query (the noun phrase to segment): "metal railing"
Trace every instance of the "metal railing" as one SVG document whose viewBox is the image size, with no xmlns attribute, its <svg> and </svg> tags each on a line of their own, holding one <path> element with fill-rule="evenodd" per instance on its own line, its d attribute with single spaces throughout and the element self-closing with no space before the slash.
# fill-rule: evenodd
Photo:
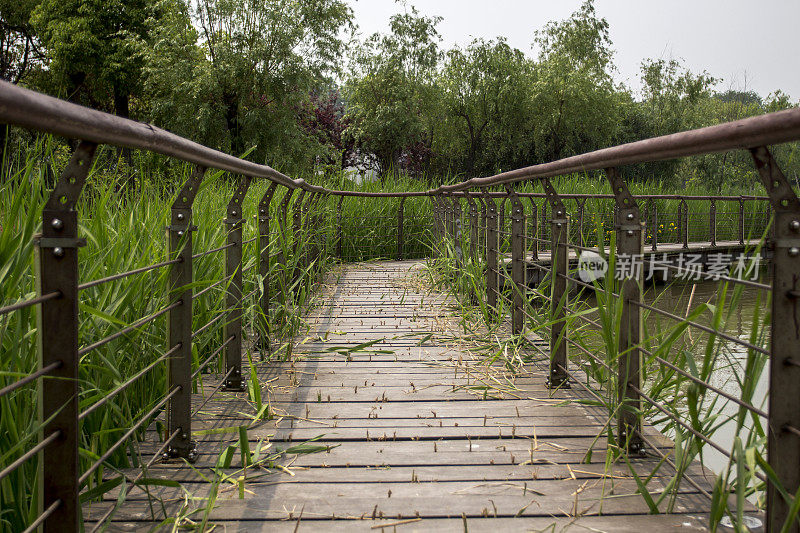
<svg viewBox="0 0 800 533">
<path fill-rule="evenodd" d="M 768 463 L 775 476 L 770 479 L 761 471 L 751 473 L 766 484 L 766 531 L 779 530 L 787 520 L 800 484 L 800 403 L 795 390 L 800 377 L 800 327 L 796 321 L 800 278 L 800 202 L 763 141 L 786 141 L 800 138 L 796 126 L 800 110 L 788 114 L 759 117 L 760 124 L 775 124 L 770 134 L 739 137 L 730 133 L 735 129 L 728 125 L 633 144 L 656 147 L 666 142 L 684 148 L 650 152 L 620 147 L 576 158 L 595 162 L 588 168 L 603 168 L 614 195 L 560 195 L 548 178 L 577 168 L 568 160 L 440 188 L 433 198 L 436 236 L 444 242 L 441 253 L 452 254 L 457 269 L 476 264 L 485 277 L 483 298 L 488 308 L 508 312 L 513 333 L 523 335 L 529 324 L 550 341 L 548 387 L 557 388 L 579 385 L 600 401 L 596 391 L 587 386 L 588 372 L 579 373 L 571 351 L 615 378 L 617 408 L 609 416 L 616 419 L 615 444 L 630 453 L 638 453 L 648 446 L 657 455 L 664 453 L 643 434 L 643 413 L 651 409 L 729 459 L 733 451 L 712 440 L 644 391 L 642 362 L 644 358 L 733 403 L 767 423 Z M 706 252 L 724 249 L 760 249 L 763 235 L 768 238 L 763 253 L 770 256 L 771 272 L 769 283 L 733 277 L 726 272 L 710 275 L 701 270 L 700 276 L 772 293 L 769 349 L 644 302 L 645 274 L 655 263 L 654 254 L 670 242 L 675 253 L 698 245 Z M 641 324 L 643 311 L 714 336 L 726 342 L 770 358 L 768 410 L 764 410 L 699 378 L 661 356 L 658 349 L 646 347 Z M 730 196 L 632 195 L 616 165 L 699 153 L 696 147 L 685 144 L 684 138 L 695 138 L 701 147 L 718 150 L 748 148 L 767 196 Z M 579 298 L 572 294 L 576 288 L 591 291 L 604 290 L 621 304 L 616 359 L 610 362 L 574 339 L 572 328 L 607 328 L 572 306 Z M 642 268 L 624 279 L 597 284 L 576 278 L 577 255 L 585 251 L 605 256 L 642 258 Z M 613 199 L 613 226 L 613 241 L 586 234 L 583 221 L 585 201 Z M 658 239 L 661 214 L 653 206 L 660 200 L 679 201 L 679 223 L 671 239 Z M 516 192 L 510 184 L 525 179 L 537 179 L 546 192 L 539 194 Z M 530 314 L 530 300 L 537 299 L 549 306 L 545 320 Z M 711 208 L 701 214 L 699 224 L 690 224 L 690 205 L 702 202 Z M 548 290 L 534 290 L 530 270 L 549 281 Z M 720 204 L 734 203 L 726 221 L 718 214 Z M 637 157 L 602 158 L 595 154 L 637 153 Z M 798 531 L 800 520 L 796 516 L 786 531 Z M 686 480 L 710 498 L 710 494 L 688 476 Z M 668 267 L 678 274 L 686 274 L 686 265 Z M 753 122 L 745 121 L 740 130 L 752 131 Z M 487 190 L 490 186 L 505 186 L 505 191 Z M 642 216 L 642 205 L 650 208 L 648 216 Z M 607 251 L 608 242 L 615 242 L 615 250 Z M 571 231 L 577 218 L 579 230 Z"/>
<path fill-rule="evenodd" d="M 614 194 L 602 197 L 615 202 L 613 227 L 617 254 L 643 255 L 647 231 L 639 204 L 616 169 L 622 165 L 736 149 L 750 150 L 768 197 L 716 197 L 707 224 L 711 244 L 716 240 L 716 202 L 739 202 L 738 242 L 745 243 L 745 202 L 768 202 L 774 218 L 772 240 L 772 323 L 783 326 L 771 328 L 768 459 L 784 491 L 793 495 L 800 486 L 800 404 L 795 394 L 800 377 L 800 331 L 795 320 L 800 274 L 800 202 L 766 146 L 800 139 L 800 110 L 791 110 L 616 147 L 431 190 L 396 193 L 365 193 L 331 190 L 291 178 L 265 165 L 258 165 L 203 146 L 154 127 L 96 111 L 0 82 L 0 122 L 81 140 L 42 213 L 42 234 L 37 240 L 39 297 L 0 308 L 0 315 L 35 306 L 40 316 L 39 370 L 1 389 L 0 396 L 36 383 L 40 390 L 43 431 L 39 441 L 0 473 L 0 479 L 39 453 L 44 496 L 30 530 L 42 525 L 48 531 L 78 531 L 81 526 L 80 495 L 87 481 L 132 435 L 165 409 L 167 428 L 161 450 L 170 456 L 193 460 L 191 395 L 193 380 L 219 357 L 224 378 L 218 388 L 243 390 L 242 367 L 243 311 L 252 306 L 260 309 L 263 351 L 269 349 L 270 265 L 286 262 L 289 253 L 301 255 L 295 276 L 316 259 L 341 250 L 345 237 L 341 206 L 346 197 L 397 198 L 396 219 L 397 256 L 401 257 L 409 235 L 404 217 L 404 202 L 411 197 L 428 197 L 433 205 L 430 226 L 439 238 L 451 241 L 459 266 L 478 257 L 485 267 L 487 304 L 495 308 L 506 295 L 503 280 L 509 278 L 513 331 L 520 334 L 525 328 L 528 256 L 550 249 L 549 272 L 553 283 L 548 300 L 551 307 L 549 386 L 558 387 L 575 380 L 569 364 L 567 345 L 583 348 L 570 337 L 567 305 L 569 285 L 580 282 L 569 275 L 569 249 L 588 248 L 591 243 L 570 244 L 570 218 L 565 202 L 587 200 L 577 195 L 559 195 L 548 178 L 575 172 L 604 170 Z M 86 243 L 79 238 L 76 205 L 99 144 L 150 151 L 194 165 L 194 171 L 172 205 L 168 229 L 168 260 L 80 285 L 78 249 Z M 79 412 L 79 356 L 162 316 L 169 317 L 165 352 L 111 393 L 116 396 L 163 363 L 168 377 L 168 391 L 84 472 L 79 468 L 78 449 L 80 420 L 109 402 L 107 398 Z M 157 269 L 169 269 L 169 304 L 122 330 L 83 348 L 78 333 L 78 303 L 81 290 Z M 644 349 L 641 344 L 642 279 L 622 281 L 617 290 L 623 306 L 617 369 L 597 360 L 618 376 L 621 408 L 617 414 L 617 440 L 634 452 L 648 442 L 641 432 L 641 402 L 658 403 L 642 391 L 640 357 Z M 225 245 L 205 251 L 193 250 L 193 202 L 207 170 L 216 169 L 238 176 L 238 187 L 227 206 L 224 221 L 228 229 Z M 193 260 L 224 252 L 225 277 L 193 295 Z M 224 287 L 226 305 L 211 321 L 192 331 L 192 302 L 198 295 Z M 243 200 L 254 178 L 272 182 L 258 204 L 256 236 L 245 242 L 243 228 L 249 214 L 244 212 Z M 224 341 L 193 370 L 192 344 L 198 335 L 222 325 Z M 767 515 L 768 529 L 784 521 L 793 503 L 768 480 Z M 262 281 L 251 292 L 243 294 L 244 243 L 257 243 L 256 267 Z M 688 205 L 694 198 L 671 197 L 682 201 L 677 243 L 690 245 Z M 534 179 L 544 187 L 544 195 L 514 193 L 512 183 Z M 666 214 L 655 208 L 648 215 L 654 228 Z M 510 278 L 499 263 L 508 248 L 511 264 Z M 295 236 L 303 230 L 312 236 L 301 250 Z M 326 219 L 319 206 L 331 201 L 336 203 Z M 649 242 L 653 251 L 663 243 L 656 231 Z M 533 216 L 526 219 L 523 198 L 529 197 Z M 525 221 L 541 221 L 531 236 Z M 495 202 L 498 198 L 510 204 L 509 213 Z M 747 404 L 743 406 L 761 416 L 768 414 Z M 505 192 L 487 191 L 487 187 L 506 187 Z M 536 198 L 546 202 L 536 211 Z M 649 196 L 651 203 L 667 197 Z M 277 201 L 274 217 L 269 209 Z M 537 243 L 530 251 L 525 242 Z M 270 224 L 277 217 L 279 228 Z"/>
<path fill-rule="evenodd" d="M 76 105 L 0 81 L 0 122 L 80 140 L 42 211 L 42 234 L 36 238 L 38 297 L 0 307 L 0 316 L 31 308 L 39 314 L 39 369 L 0 388 L 1 397 L 35 385 L 40 390 L 42 435 L 38 442 L 23 452 L 0 472 L 0 481 L 38 455 L 43 489 L 39 512 L 27 530 L 80 531 L 81 498 L 101 467 L 159 415 L 166 423 L 165 439 L 147 467 L 162 456 L 195 460 L 196 444 L 192 439 L 192 419 L 199 409 L 191 409 L 192 390 L 200 376 L 215 364 L 222 367 L 220 384 L 205 397 L 204 405 L 218 390 L 246 391 L 242 370 L 243 315 L 254 308 L 262 358 L 272 350 L 270 311 L 275 285 L 284 294 L 300 277 L 316 275 L 308 269 L 327 255 L 354 256 L 342 251 L 342 239 L 357 239 L 348 232 L 341 213 L 342 200 L 354 196 L 397 202 L 396 213 L 391 215 L 397 243 L 390 255 L 403 258 L 423 247 L 422 221 L 403 219 L 406 198 L 426 196 L 424 192 L 392 193 L 359 193 L 331 190 L 292 179 L 267 166 L 239 159 L 153 127 Z M 79 216 L 76 207 L 100 144 L 151 151 L 195 166 L 173 203 L 167 228 L 168 260 L 80 284 L 79 248 L 87 245 L 78 232 Z M 168 272 L 168 304 L 93 343 L 81 344 L 78 305 L 82 291 L 162 269 Z M 79 367 L 81 358 L 162 319 L 167 318 L 166 349 L 132 376 L 96 402 L 80 411 Z M 167 374 L 167 391 L 85 470 L 80 468 L 79 449 L 82 422 L 155 371 Z M 205 250 L 195 250 L 192 234 L 199 229 L 193 224 L 194 201 L 204 178 L 212 168 L 236 175 L 236 187 L 224 212 L 225 244 Z M 245 212 L 244 200 L 254 178 L 271 181 L 257 205 L 255 236 L 245 240 L 244 228 L 251 214 Z M 208 322 L 193 329 L 193 302 L 215 291 L 223 291 L 224 305 Z M 224 276 L 195 292 L 194 261 L 224 261 Z M 192 348 L 204 335 L 221 330 L 223 341 L 215 346 L 207 357 L 193 365 Z M 257 272 L 252 291 L 245 294 L 243 277 L 250 269 Z M 245 249 L 255 250 L 255 263 L 245 268 Z M 96 530 L 111 516 L 113 508 L 96 522 Z M 324 205 L 338 200 L 338 211 Z"/>
</svg>

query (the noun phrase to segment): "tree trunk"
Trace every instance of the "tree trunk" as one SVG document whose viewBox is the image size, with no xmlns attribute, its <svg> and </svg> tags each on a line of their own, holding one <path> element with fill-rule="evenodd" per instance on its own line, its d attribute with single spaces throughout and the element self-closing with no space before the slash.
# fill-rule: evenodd
<svg viewBox="0 0 800 533">
<path fill-rule="evenodd" d="M 9 125 L 0 123 L 0 182 L 6 181 L 7 165 L 8 157 L 6 144 L 9 136 Z"/>
<path fill-rule="evenodd" d="M 226 126 L 230 136 L 231 142 L 231 152 L 237 156 L 243 152 L 241 144 L 242 144 L 240 136 L 238 114 L 238 100 L 234 94 L 228 93 L 223 93 L 223 99 L 226 104 L 225 115 Z"/>
</svg>

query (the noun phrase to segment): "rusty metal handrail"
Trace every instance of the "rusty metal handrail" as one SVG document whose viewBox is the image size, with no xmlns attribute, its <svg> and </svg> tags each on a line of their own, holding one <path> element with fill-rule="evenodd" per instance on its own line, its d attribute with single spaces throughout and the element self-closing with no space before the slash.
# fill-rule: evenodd
<svg viewBox="0 0 800 533">
<path fill-rule="evenodd" d="M 674 158 L 784 143 L 800 139 L 800 107 L 722 124 L 629 143 L 497 174 L 493 176 L 474 178 L 452 185 L 445 185 L 425 191 L 389 192 L 365 192 L 333 190 L 309 184 L 304 179 L 294 179 L 266 165 L 259 165 L 202 145 L 154 126 L 91 109 L 14 85 L 0 80 L 0 121 L 36 130 L 97 143 L 151 151 L 205 167 L 271 180 L 289 188 L 339 196 L 372 197 L 417 197 L 452 193 L 468 189 L 503 185 L 520 181 Z"/>
<path fill-rule="evenodd" d="M 323 193 L 323 188 L 310 185 L 301 179 L 294 180 L 266 165 L 259 165 L 207 147 L 151 125 L 120 117 L 85 107 L 20 87 L 0 80 L 0 120 L 12 124 L 31 129 L 100 144 L 106 144 L 127 148 L 143 149 L 206 167 L 267 179 L 293 189 L 299 188 Z"/>
<path fill-rule="evenodd" d="M 769 196 L 741 195 L 692 195 L 670 194 L 631 194 L 636 200 L 672 200 L 705 201 L 709 200 L 724 201 L 769 201 Z M 615 198 L 613 194 L 599 193 L 558 193 L 562 199 L 580 200 L 587 199 L 607 199 L 612 200 Z M 545 199 L 547 195 L 543 193 L 527 192 L 516 192 L 515 194 L 520 197 Z M 490 191 L 486 193 L 495 198 L 505 198 L 508 194 L 503 191 Z M 464 197 L 470 193 L 460 191 L 451 194 L 457 197 Z"/>
<path fill-rule="evenodd" d="M 266 179 L 292 189 L 301 189 L 306 191 L 340 196 L 391 197 L 428 196 L 426 191 L 396 192 L 372 192 L 338 191 L 310 184 L 302 179 L 293 179 L 267 165 L 260 165 L 208 147 L 152 125 L 124 118 L 79 105 L 14 85 L 5 81 L 0 81 L 0 121 L 30 129 L 96 143 L 149 151 L 205 167 L 253 177 Z"/>
<path fill-rule="evenodd" d="M 503 185 L 536 178 L 546 178 L 573 173 L 604 169 L 626 165 L 672 159 L 689 156 L 786 143 L 800 139 L 800 107 L 708 127 L 643 140 L 616 146 L 497 174 L 489 177 L 473 178 L 454 185 L 445 185 L 428 191 L 431 195 L 461 191 L 467 189 Z"/>
</svg>

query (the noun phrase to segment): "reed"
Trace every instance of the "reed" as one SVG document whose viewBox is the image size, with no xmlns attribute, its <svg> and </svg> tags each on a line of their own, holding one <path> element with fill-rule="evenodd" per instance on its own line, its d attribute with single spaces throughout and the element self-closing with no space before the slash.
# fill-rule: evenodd
<svg viewBox="0 0 800 533">
<path fill-rule="evenodd" d="M 767 349 L 769 326 L 769 295 L 760 290 L 718 281 L 712 298 L 694 298 L 693 284 L 645 285 L 647 303 L 684 318 L 676 322 L 644 309 L 642 318 L 644 326 L 641 337 L 643 391 L 666 409 L 666 413 L 643 400 L 642 416 L 675 442 L 673 453 L 660 467 L 659 477 L 667 476 L 666 489 L 647 489 L 655 474 L 643 479 L 636 477 L 640 492 L 654 513 L 672 511 L 679 488 L 687 483 L 685 476 L 696 463 L 713 469 L 717 478 L 710 496 L 712 513 L 709 526 L 715 530 L 725 516 L 741 531 L 747 506 L 764 509 L 765 478 L 775 478 L 766 462 L 766 421 L 759 415 L 700 384 L 707 381 L 736 399 L 765 411 L 766 397 L 759 388 L 768 357 L 760 351 L 735 345 L 717 332 L 745 338 L 751 345 Z M 464 334 L 493 340 L 483 350 L 487 361 L 505 361 L 508 368 L 519 367 L 520 357 L 528 363 L 548 363 L 548 355 L 532 349 L 523 337 L 509 335 L 510 302 L 513 284 L 505 267 L 500 265 L 500 295 L 496 309 L 486 305 L 485 251 L 478 242 L 478 257 L 467 254 L 464 260 L 457 259 L 452 238 L 446 237 L 435 244 L 435 257 L 429 261 L 431 276 L 459 300 Z M 559 304 L 568 306 L 566 328 L 572 341 L 594 355 L 596 359 L 570 346 L 569 367 L 602 399 L 584 401 L 604 408 L 613 418 L 620 409 L 615 370 L 622 355 L 618 350 L 622 300 L 615 296 L 620 284 L 608 278 L 594 282 L 592 290 L 576 285 Z M 610 200 L 589 201 L 585 204 L 586 225 L 577 228 L 586 246 L 596 246 L 610 264 L 609 273 L 615 270 L 614 236 Z M 551 274 L 547 272 L 536 286 L 528 289 L 524 303 L 526 336 L 548 338 L 555 318 L 547 299 L 551 294 Z M 769 215 L 754 203 L 746 206 L 747 241 L 755 243 L 748 255 L 759 254 L 769 228 Z M 588 191 L 591 181 L 585 176 L 553 183 L 560 194 L 610 191 L 600 182 Z M 609 461 L 631 465 L 623 444 L 616 442 L 612 425 L 607 425 L 605 435 L 597 436 L 609 440 Z M 752 305 L 752 314 L 742 332 L 738 323 L 745 296 Z M 735 201 L 735 210 L 717 207 L 718 224 L 725 225 L 723 214 L 738 218 L 739 206 Z M 679 304 L 663 302 L 661 296 L 668 291 L 686 292 Z M 510 239 L 501 235 L 498 246 L 500 254 L 510 254 Z M 506 226 L 510 226 L 510 202 L 499 203 Z M 634 186 L 634 194 L 664 194 L 664 190 L 650 190 Z M 728 459 L 705 441 L 709 439 L 730 452 Z M 716 331 L 711 333 L 691 327 L 689 321 L 698 322 Z M 464 231 L 462 249 L 471 250 L 470 232 Z M 674 200 L 659 200 L 665 214 Z M 575 203 L 566 207 L 575 221 Z M 680 367 L 690 378 L 668 366 Z M 527 185 L 516 189 L 533 192 Z M 707 194 L 693 189 L 692 194 Z"/>
<path fill-rule="evenodd" d="M 174 195 L 190 169 L 172 164 L 169 179 L 139 180 L 135 192 L 124 191 L 130 174 L 147 175 L 150 171 L 144 164 L 136 169 L 126 168 L 111 149 L 101 149 L 78 205 L 80 233 L 89 243 L 80 253 L 80 282 L 87 282 L 168 260 L 165 227 Z M 52 169 L 62 169 L 68 153 L 44 136 L 26 153 L 18 154 L 0 188 L 0 298 L 3 306 L 35 296 L 34 236 L 41 227 L 41 211 L 52 183 Z M 273 222 L 269 243 L 271 267 L 268 277 L 274 297 L 266 320 L 272 340 L 291 339 L 299 327 L 298 313 L 309 300 L 313 283 L 330 262 L 324 240 L 319 258 L 306 262 L 312 232 L 305 230 L 284 236 Z M 168 305 L 167 267 L 89 288 L 81 292 L 79 325 L 80 346 L 89 345 Z M 86 410 L 167 351 L 166 315 L 86 354 L 80 361 L 80 410 Z M 161 399 L 167 386 L 163 362 L 120 394 L 82 420 L 80 448 L 82 466 L 86 469 Z M 0 470 L 4 469 L 37 442 L 39 423 L 37 412 L 37 388 L 33 383 L 0 398 Z M 0 316 L 0 388 L 37 369 L 37 332 L 35 307 Z M 223 246 L 226 238 L 225 207 L 234 190 L 234 182 L 220 172 L 209 172 L 194 204 L 194 252 L 198 253 Z M 38 514 L 37 460 L 36 456 L 0 482 L 0 531 L 22 531 Z M 86 481 L 86 497 L 99 497 L 107 487 L 101 482 L 117 469 L 141 465 L 136 441 L 142 438 L 147 424 Z M 224 277 L 224 251 L 198 257 L 194 262 L 194 289 L 195 295 Z M 193 302 L 193 330 L 197 330 L 224 310 L 225 283 L 207 291 Z M 196 337 L 193 348 L 195 367 L 222 344 L 223 319 Z M 256 265 L 258 242 L 244 246 L 244 295 L 261 286 Z M 258 291 L 245 305 L 245 328 L 252 340 L 260 333 Z M 267 184 L 256 183 L 246 198 L 244 212 L 253 216 Z M 257 236 L 257 219 L 250 215 L 245 224 L 245 241 Z M 273 217 L 278 216 L 278 198 L 269 206 Z M 203 388 L 204 375 L 199 373 L 194 387 Z M 162 160 L 153 169 L 165 168 Z"/>
</svg>

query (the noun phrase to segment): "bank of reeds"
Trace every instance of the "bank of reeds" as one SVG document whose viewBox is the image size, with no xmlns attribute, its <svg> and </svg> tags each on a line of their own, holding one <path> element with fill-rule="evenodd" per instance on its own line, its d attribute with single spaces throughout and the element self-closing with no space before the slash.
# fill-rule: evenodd
<svg viewBox="0 0 800 533">
<path fill-rule="evenodd" d="M 709 499 L 711 512 L 709 526 L 715 531 L 724 519 L 738 530 L 746 530 L 745 516 L 765 506 L 765 479 L 777 481 L 766 460 L 766 419 L 742 404 L 766 411 L 765 381 L 769 346 L 769 292 L 719 280 L 711 298 L 695 298 L 694 283 L 647 284 L 643 286 L 648 304 L 683 318 L 676 321 L 642 308 L 642 390 L 650 400 L 642 400 L 642 418 L 672 439 L 675 445 L 653 476 L 638 479 L 640 493 L 654 513 L 673 511 L 678 488 L 705 481 L 697 475 L 697 464 L 713 469 L 716 476 L 712 490 L 697 495 Z M 459 298 L 465 334 L 489 330 L 482 338 L 496 339 L 494 348 L 485 349 L 486 357 L 495 361 L 510 357 L 507 366 L 512 369 L 519 361 L 519 349 L 509 350 L 509 345 L 522 347 L 528 361 L 548 364 L 547 355 L 526 342 L 526 337 L 548 338 L 556 320 L 548 300 L 552 295 L 552 272 L 544 273 L 538 283 L 529 283 L 524 301 L 525 336 L 515 337 L 509 334 L 512 290 L 510 263 L 501 261 L 510 254 L 510 235 L 499 234 L 500 294 L 496 308 L 487 306 L 485 248 L 480 236 L 473 257 L 466 203 L 462 204 L 462 241 L 455 244 L 450 236 L 437 241 L 435 258 L 429 263 L 439 281 Z M 602 407 L 614 418 L 620 410 L 616 371 L 620 357 L 619 346 L 622 299 L 617 297 L 619 282 L 613 279 L 615 264 L 612 200 L 588 200 L 585 205 L 583 233 L 573 228 L 569 240 L 593 247 L 609 262 L 609 276 L 587 288 L 574 282 L 560 306 L 567 306 L 565 322 L 571 342 L 567 344 L 570 370 L 599 397 L 585 402 Z M 746 241 L 753 243 L 746 253 L 752 257 L 759 254 L 769 228 L 769 216 L 762 203 L 749 202 L 745 204 Z M 726 209 L 725 202 L 717 202 L 717 239 L 739 241 L 738 227 L 728 220 L 738 220 L 739 202 Z M 553 180 L 558 193 L 609 193 L 605 185 L 584 178 Z M 609 440 L 610 461 L 630 464 L 624 444 L 616 442 L 612 423 L 599 438 Z M 690 209 L 706 214 L 689 240 L 704 240 L 702 230 L 708 228 L 709 199 L 690 202 Z M 536 242 L 532 237 L 550 239 L 549 220 L 539 221 L 539 234 L 533 234 L 527 219 L 528 254 Z M 499 223 L 510 234 L 510 201 L 505 201 Z M 667 290 L 686 293 L 679 304 L 671 304 L 660 297 Z M 680 200 L 657 200 L 660 213 L 668 213 Z M 666 489 L 647 488 L 653 479 L 667 477 Z M 633 185 L 633 194 L 670 194 Z M 577 204 L 565 202 L 573 221 L 576 217 Z M 750 347 L 730 341 L 726 336 L 743 339 Z M 744 271 L 745 278 L 759 277 L 759 271 Z M 708 192 L 693 189 L 686 194 L 704 195 Z M 689 320 L 704 325 L 706 330 L 690 325 Z M 657 455 L 662 452 L 647 446 L 648 453 Z M 706 383 L 723 391 L 727 397 L 709 388 Z M 516 189 L 536 192 L 532 185 Z M 742 332 L 743 308 L 748 310 Z M 796 502 L 800 494 L 784 496 Z M 549 252 L 548 242 L 537 244 Z M 574 265 L 569 275 L 578 278 Z M 530 208 L 529 199 L 523 199 L 526 210 Z"/>
<path fill-rule="evenodd" d="M 119 163 L 114 150 L 106 147 L 99 152 L 78 206 L 80 233 L 88 242 L 79 255 L 81 284 L 168 260 L 166 231 L 171 203 L 190 169 L 184 165 L 170 164 L 170 175 L 137 180 L 135 190 L 128 184 L 129 175 L 149 175 L 145 159 L 137 169 Z M 18 154 L 0 185 L 0 305 L 7 305 L 35 296 L 34 235 L 40 230 L 42 209 L 52 185 L 51 167 L 60 171 L 66 160 L 64 149 L 44 137 L 26 154 Z M 286 353 L 286 341 L 294 336 L 301 324 L 298 316 L 309 299 L 314 282 L 330 261 L 325 240 L 319 238 L 320 254 L 312 259 L 299 251 L 308 250 L 313 236 L 309 230 L 281 232 L 277 222 L 279 194 L 269 206 L 273 220 L 269 245 L 272 305 L 264 322 L 257 305 L 261 283 L 257 267 L 258 241 L 247 242 L 243 253 L 244 295 L 256 291 L 244 304 L 247 344 L 268 332 L 276 357 Z M 83 290 L 80 295 L 79 339 L 82 347 L 92 344 L 169 305 L 167 286 L 169 268 L 160 268 Z M 85 354 L 80 361 L 80 411 L 84 411 L 159 358 L 168 348 L 165 315 Z M 167 386 L 163 361 L 103 406 L 87 416 L 80 422 L 80 450 L 82 467 L 87 468 L 164 397 Z M 37 414 L 37 388 L 35 382 L 0 397 L 0 472 L 37 443 L 40 421 Z M 36 311 L 35 306 L 0 316 L 0 389 L 38 369 Z M 235 189 L 235 181 L 221 172 L 208 172 L 194 203 L 194 253 L 199 254 L 226 245 L 225 208 Z M 37 458 L 33 457 L 0 481 L 0 531 L 23 531 L 38 515 Z M 224 312 L 225 283 L 211 287 L 224 277 L 224 250 L 195 258 L 193 292 L 200 295 L 193 301 L 193 332 Z M 85 482 L 86 496 L 97 497 L 105 490 L 101 482 L 119 468 L 136 467 L 140 463 L 136 443 L 149 425 L 145 425 Z M 194 369 L 223 343 L 223 319 L 194 338 L 193 355 Z M 256 182 L 245 199 L 245 243 L 257 235 L 257 204 L 268 184 Z M 203 388 L 204 374 L 198 374 L 194 387 Z M 262 323 L 270 324 L 269 332 L 262 331 Z M 213 373 L 222 368 L 211 364 Z M 323 220 L 329 213 L 322 207 Z M 163 161 L 153 169 L 166 167 Z"/>
</svg>

